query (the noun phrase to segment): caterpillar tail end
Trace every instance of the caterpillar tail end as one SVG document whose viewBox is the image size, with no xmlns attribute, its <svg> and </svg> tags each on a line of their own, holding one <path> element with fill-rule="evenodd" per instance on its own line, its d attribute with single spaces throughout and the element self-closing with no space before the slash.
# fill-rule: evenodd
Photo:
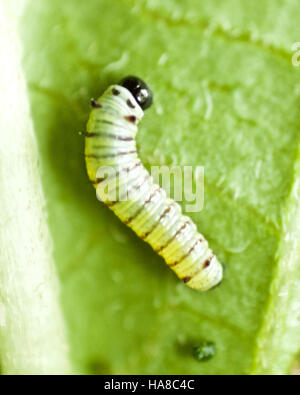
<svg viewBox="0 0 300 395">
<path fill-rule="evenodd" d="M 215 260 L 209 268 L 201 271 L 197 274 L 191 278 L 187 279 L 188 280 L 183 279 L 187 286 L 198 291 L 202 292 L 215 289 L 216 287 L 220 285 L 223 279 L 223 275 L 224 269 L 222 263 L 221 265 L 215 256 Z"/>
</svg>

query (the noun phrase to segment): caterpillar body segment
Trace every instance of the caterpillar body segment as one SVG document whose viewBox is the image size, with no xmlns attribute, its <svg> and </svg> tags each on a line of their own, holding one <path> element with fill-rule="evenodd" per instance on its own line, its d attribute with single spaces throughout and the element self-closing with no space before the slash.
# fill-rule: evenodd
<svg viewBox="0 0 300 395">
<path fill-rule="evenodd" d="M 134 77 L 129 77 L 118 85 L 110 86 L 98 100 L 91 101 L 93 106 L 87 126 L 85 153 L 88 176 L 97 190 L 98 197 L 128 226 L 141 238 L 152 246 L 155 251 L 164 258 L 167 264 L 187 286 L 200 291 L 205 291 L 214 287 L 222 280 L 223 270 L 215 255 L 209 248 L 207 241 L 197 230 L 196 226 L 190 218 L 183 215 L 180 206 L 174 201 L 166 196 L 165 191 L 153 182 L 152 178 L 139 159 L 135 140 L 138 130 L 137 126 L 144 114 L 143 110 L 152 104 L 152 95 L 145 83 Z M 99 169 L 108 166 L 115 170 L 114 174 L 105 178 L 98 177 Z M 108 191 L 116 190 L 116 199 L 111 199 Z M 107 188 L 104 193 L 103 182 Z"/>
</svg>

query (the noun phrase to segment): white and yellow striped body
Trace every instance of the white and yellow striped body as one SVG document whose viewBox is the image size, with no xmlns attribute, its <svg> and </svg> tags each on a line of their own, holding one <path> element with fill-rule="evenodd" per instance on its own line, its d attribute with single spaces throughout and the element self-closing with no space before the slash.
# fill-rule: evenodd
<svg viewBox="0 0 300 395">
<path fill-rule="evenodd" d="M 182 214 L 180 206 L 174 201 L 168 198 L 164 190 L 154 183 L 152 178 L 142 164 L 138 156 L 136 145 L 137 124 L 143 118 L 143 111 L 129 91 L 121 86 L 115 85 L 108 88 L 106 92 L 97 101 L 95 107 L 92 111 L 87 127 L 85 152 L 88 175 L 95 186 L 99 196 L 112 211 L 140 237 L 151 245 L 154 250 L 163 257 L 168 265 L 186 285 L 200 291 L 205 291 L 217 285 L 222 279 L 222 267 L 213 253 L 209 248 L 206 240 L 197 230 L 195 225 L 190 218 Z M 129 194 L 134 191 L 139 191 L 138 199 L 129 197 L 127 201 L 110 201 L 99 186 L 103 180 L 97 178 L 97 170 L 105 165 L 115 168 L 119 177 L 117 185 L 123 187 Z M 114 176 L 104 181 L 114 187 L 116 180 Z"/>
</svg>

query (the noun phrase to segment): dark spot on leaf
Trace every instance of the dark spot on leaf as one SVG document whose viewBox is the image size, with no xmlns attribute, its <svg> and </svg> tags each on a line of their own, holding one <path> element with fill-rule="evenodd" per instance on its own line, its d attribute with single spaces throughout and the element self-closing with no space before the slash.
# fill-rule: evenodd
<svg viewBox="0 0 300 395">
<path fill-rule="evenodd" d="M 102 374 L 108 375 L 112 374 L 111 368 L 110 367 L 106 362 L 99 360 L 95 359 L 90 362 L 87 368 L 88 368 L 88 370 L 89 374 L 94 375 L 104 375 Z"/>
<path fill-rule="evenodd" d="M 216 348 L 215 343 L 207 341 L 203 341 L 198 345 L 193 347 L 193 355 L 196 360 L 200 362 L 206 362 L 213 358 L 216 354 Z"/>
</svg>

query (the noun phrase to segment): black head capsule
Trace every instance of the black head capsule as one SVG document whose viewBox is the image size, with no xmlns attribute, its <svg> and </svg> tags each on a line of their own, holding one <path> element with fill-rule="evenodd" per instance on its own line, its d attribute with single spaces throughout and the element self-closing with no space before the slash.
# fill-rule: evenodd
<svg viewBox="0 0 300 395">
<path fill-rule="evenodd" d="M 147 109 L 152 105 L 153 101 L 153 96 L 152 92 L 150 88 L 145 82 L 138 78 L 133 76 L 129 76 L 125 78 L 118 84 L 129 90 L 132 94 L 137 102 L 143 110 Z"/>
</svg>

